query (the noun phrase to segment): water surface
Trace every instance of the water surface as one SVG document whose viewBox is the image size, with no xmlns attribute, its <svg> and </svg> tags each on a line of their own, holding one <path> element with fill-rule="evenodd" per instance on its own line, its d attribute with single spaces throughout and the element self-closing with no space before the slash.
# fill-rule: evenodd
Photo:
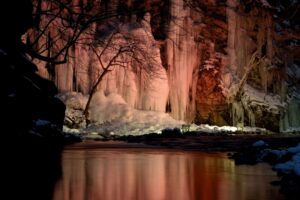
<svg viewBox="0 0 300 200">
<path fill-rule="evenodd" d="M 270 166 L 266 164 L 261 164 L 254 166 L 236 166 L 232 160 L 227 159 L 224 154 L 215 154 L 169 150 L 165 150 L 134 148 L 126 149 L 122 148 L 118 149 L 94 149 L 70 149 L 64 151 L 62 161 L 63 175 L 56 185 L 54 193 L 54 200 L 253 200 L 271 200 L 282 199 L 278 187 L 269 185 L 270 181 L 279 180 L 274 171 L 271 171 Z"/>
</svg>

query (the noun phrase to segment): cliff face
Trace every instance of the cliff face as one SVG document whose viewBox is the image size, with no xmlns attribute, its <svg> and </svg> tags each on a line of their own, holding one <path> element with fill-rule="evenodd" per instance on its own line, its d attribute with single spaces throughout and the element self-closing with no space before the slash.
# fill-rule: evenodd
<svg viewBox="0 0 300 200">
<path fill-rule="evenodd" d="M 291 127 L 299 127 L 299 117 L 295 117 L 295 113 L 299 113 L 299 85 L 291 85 L 289 77 L 293 77 L 292 80 L 299 79 L 296 77 L 300 70 L 294 67 L 299 61 L 299 52 L 299 44 L 297 44 L 299 37 L 296 33 L 299 31 L 296 14 L 295 7 L 299 6 L 299 2 L 287 1 L 283 4 L 278 1 L 249 1 L 248 3 L 240 4 L 236 1 L 228 1 L 228 7 L 227 11 L 229 32 L 228 36 L 228 54 L 231 71 L 234 71 L 238 82 L 247 72 L 247 65 L 255 51 L 260 60 L 251 70 L 246 81 L 247 85 L 242 98 L 243 109 L 245 112 L 245 117 L 249 124 L 267 128 L 277 130 L 281 127 L 281 130 Z M 293 111 L 288 107 L 295 106 Z M 288 75 L 289 71 L 293 71 L 292 75 Z M 265 98 L 259 98 L 263 93 Z M 289 11 L 294 14 L 288 14 Z M 290 34 L 285 33 L 290 31 Z"/>
<path fill-rule="evenodd" d="M 138 39 L 138 47 L 143 50 L 143 54 L 152 55 L 150 60 L 154 60 L 151 76 L 145 76 L 141 62 L 133 61 L 128 62 L 128 55 L 119 58 L 118 61 L 126 60 L 126 67 L 118 66 L 105 77 L 98 88 L 103 90 L 105 94 L 114 93 L 120 94 L 130 106 L 138 109 L 168 112 L 173 118 L 190 122 L 242 126 L 247 125 L 265 127 L 273 130 L 286 129 L 300 126 L 300 120 L 298 116 L 300 112 L 300 90 L 299 81 L 300 77 L 299 54 L 299 18 L 296 1 L 275 1 L 260 0 L 246 1 L 228 0 L 216 1 L 212 0 L 202 1 L 198 0 L 138 1 L 114 0 L 116 1 L 102 1 L 96 8 L 100 12 L 109 14 L 112 9 L 117 17 L 112 17 L 100 23 L 94 23 L 89 29 L 100 34 L 91 39 L 94 43 L 108 41 L 113 30 L 118 30 L 121 35 L 126 35 Z M 52 77 L 62 92 L 71 91 L 88 92 L 99 75 L 102 69 L 94 50 L 85 45 L 77 43 L 70 51 L 70 57 L 69 62 L 54 67 Z M 39 63 L 40 73 L 47 77 L 52 74 L 45 70 L 46 63 Z M 106 64 L 112 57 L 114 52 L 108 51 L 103 54 L 106 59 Z M 101 53 L 105 45 L 98 45 L 96 49 Z M 124 43 L 113 39 L 114 43 L 119 46 Z M 80 38 L 86 38 L 87 30 Z M 86 6 L 91 2 L 85 1 Z M 55 26 L 49 30 L 55 30 Z"/>
</svg>

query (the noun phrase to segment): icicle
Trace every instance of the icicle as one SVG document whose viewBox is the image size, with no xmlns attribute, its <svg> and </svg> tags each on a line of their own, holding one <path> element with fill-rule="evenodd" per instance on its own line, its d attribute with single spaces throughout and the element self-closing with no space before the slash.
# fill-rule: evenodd
<svg viewBox="0 0 300 200">
<path fill-rule="evenodd" d="M 243 106 L 241 102 L 234 101 L 232 104 L 232 114 L 233 126 L 236 126 L 238 129 L 242 130 L 244 126 L 244 111 Z"/>
<path fill-rule="evenodd" d="M 300 101 L 295 98 L 288 100 L 285 110 L 283 109 L 281 121 L 281 124 L 280 131 L 285 132 L 292 132 L 297 130 L 298 132 L 300 129 L 300 120 L 299 116 L 300 110 Z"/>
<path fill-rule="evenodd" d="M 170 89 L 169 100 L 171 107 L 171 115 L 176 119 L 182 120 L 186 120 L 188 116 L 187 111 L 192 112 L 195 107 L 193 100 L 195 99 L 196 91 L 193 87 L 197 81 L 197 77 L 193 77 L 193 71 L 197 66 L 199 62 L 198 49 L 197 45 L 194 40 L 193 35 L 193 25 L 191 19 L 189 18 L 190 14 L 190 8 L 184 6 L 184 2 L 181 0 L 171 0 L 171 15 L 176 16 L 170 23 L 169 28 L 169 32 L 166 51 L 167 59 L 168 67 L 169 65 L 168 73 Z M 185 27 L 184 29 L 181 27 Z M 188 118 L 192 118 L 191 116 Z"/>
<path fill-rule="evenodd" d="M 249 102 L 245 101 L 243 97 L 242 99 L 242 104 L 244 111 L 247 115 L 249 122 L 249 126 L 254 127 L 255 127 L 255 115 L 250 106 L 249 107 Z"/>
</svg>

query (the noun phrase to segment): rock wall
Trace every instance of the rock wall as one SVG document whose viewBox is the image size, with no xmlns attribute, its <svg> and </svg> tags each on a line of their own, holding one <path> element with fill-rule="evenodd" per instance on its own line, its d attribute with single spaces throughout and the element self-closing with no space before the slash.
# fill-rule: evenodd
<svg viewBox="0 0 300 200">
<path fill-rule="evenodd" d="M 187 0 L 150 1 L 117 0 L 98 2 L 97 10 L 107 16 L 113 12 L 116 14 L 99 23 L 95 23 L 80 37 L 86 39 L 87 32 L 97 32 L 97 37 L 88 39 L 95 41 L 107 41 L 112 30 L 118 29 L 123 33 L 140 39 L 140 46 L 146 54 L 154 58 L 156 75 L 146 79 L 140 69 L 141 63 L 137 62 L 126 63 L 127 68 L 117 67 L 104 78 L 99 87 L 105 94 L 114 93 L 120 94 L 130 106 L 139 109 L 167 112 L 174 118 L 188 122 L 242 126 L 247 125 L 264 127 L 276 131 L 283 131 L 293 127 L 300 127 L 300 120 L 298 116 L 300 112 L 300 91 L 299 81 L 300 77 L 299 54 L 299 21 L 298 9 L 294 8 L 300 5 L 297 1 L 255 0 L 246 1 L 230 0 L 213 1 Z M 54 79 L 61 92 L 74 91 L 88 93 L 101 71 L 98 59 L 94 52 L 87 45 L 75 44 L 69 52 L 71 56 L 66 64 L 49 67 L 48 63 L 39 63 L 40 73 L 47 77 Z M 49 29 L 54 36 L 56 26 Z M 111 53 L 106 53 L 105 57 L 109 60 Z M 99 44 L 98 51 L 104 48 Z M 242 95 L 237 99 L 237 93 Z M 85 5 L 91 2 L 85 1 Z"/>
<path fill-rule="evenodd" d="M 227 10 L 229 34 L 228 43 L 228 53 L 233 79 L 240 80 L 247 70 L 247 64 L 251 58 L 253 52 L 257 52 L 259 57 L 262 58 L 261 62 L 251 70 L 247 79 L 247 85 L 257 92 L 254 93 L 246 89 L 242 100 L 245 113 L 245 123 L 251 125 L 263 127 L 276 131 L 289 129 L 291 127 L 299 127 L 299 123 L 291 123 L 299 119 L 290 113 L 300 113 L 298 106 L 292 111 L 289 108 L 291 104 L 299 105 L 300 101 L 299 96 L 295 93 L 299 94 L 299 85 L 288 85 L 289 79 L 288 71 L 299 62 L 295 52 L 299 52 L 299 44 L 297 44 L 299 37 L 296 33 L 299 28 L 296 24 L 297 17 L 288 17 L 287 11 L 298 2 L 287 1 L 283 4 L 279 1 L 248 1 L 248 3 L 240 4 L 239 1 L 232 0 L 227 2 L 228 6 Z M 293 69 L 291 78 L 299 80 L 296 76 L 298 69 Z M 252 101 L 245 101 L 246 96 L 252 96 Z M 265 97 L 261 100 L 258 93 L 264 93 Z M 286 120 L 284 125 L 279 125 L 281 120 Z M 272 101 L 266 99 L 271 96 Z M 287 30 L 291 34 L 286 34 Z M 296 13 L 293 8 L 293 13 Z"/>
</svg>

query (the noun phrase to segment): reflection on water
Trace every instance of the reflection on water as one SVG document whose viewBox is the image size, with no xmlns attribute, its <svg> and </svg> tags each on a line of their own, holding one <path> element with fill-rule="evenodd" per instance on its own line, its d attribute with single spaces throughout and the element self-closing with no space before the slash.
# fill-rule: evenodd
<svg viewBox="0 0 300 200">
<path fill-rule="evenodd" d="M 235 166 L 234 162 L 221 155 L 189 152 L 158 150 L 132 149 L 105 149 L 93 150 L 66 150 L 63 155 L 63 177 L 56 186 L 54 196 L 54 200 L 159 200 L 211 200 L 215 199 L 230 200 L 256 200 L 281 199 L 279 193 L 279 188 L 270 185 L 269 182 L 278 179 L 275 174 L 268 165 L 246 166 Z"/>
</svg>

